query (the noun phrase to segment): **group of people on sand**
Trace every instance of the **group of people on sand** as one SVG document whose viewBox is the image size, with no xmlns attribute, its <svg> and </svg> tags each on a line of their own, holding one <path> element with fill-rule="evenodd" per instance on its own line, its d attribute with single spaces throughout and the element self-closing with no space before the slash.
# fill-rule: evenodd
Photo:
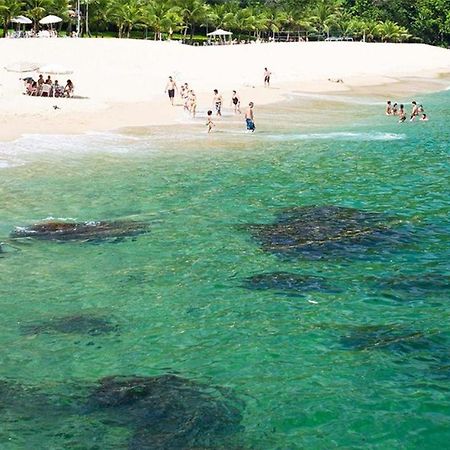
<svg viewBox="0 0 450 450">
<path fill-rule="evenodd" d="M 197 97 L 193 89 L 191 89 L 188 83 L 184 83 L 178 88 L 176 80 L 170 75 L 164 92 L 168 94 L 171 105 L 175 107 L 175 100 L 176 94 L 179 94 L 183 103 L 184 110 L 190 114 L 195 119 L 197 110 Z M 211 133 L 216 125 L 213 120 L 213 113 L 217 117 L 221 117 L 224 103 L 223 97 L 217 88 L 213 90 L 212 109 L 207 110 L 207 120 L 206 125 L 208 133 Z M 250 102 L 244 114 L 245 121 L 247 132 L 254 132 L 256 128 L 254 120 L 254 103 Z M 234 114 L 242 114 L 241 107 L 241 100 L 237 90 L 232 90 L 230 105 L 234 110 Z M 268 87 L 270 83 L 270 72 L 265 67 L 264 78 L 264 85 Z"/>
<path fill-rule="evenodd" d="M 73 82 L 69 78 L 64 85 L 59 84 L 58 80 L 53 81 L 49 74 L 45 80 L 43 75 L 41 74 L 36 81 L 32 77 L 24 78 L 25 90 L 25 94 L 30 96 L 61 97 L 72 97 L 74 92 L 74 86 Z"/>
<path fill-rule="evenodd" d="M 389 100 L 386 102 L 386 107 L 385 111 L 386 115 L 391 116 L 398 116 L 399 120 L 399 123 L 404 123 L 407 119 L 407 117 L 404 106 L 403 104 L 393 103 Z M 412 107 L 409 120 L 412 121 L 416 120 L 416 118 L 420 117 L 419 120 L 422 121 L 428 121 L 428 117 L 424 110 L 423 104 L 417 104 L 417 101 L 412 101 Z"/>
</svg>

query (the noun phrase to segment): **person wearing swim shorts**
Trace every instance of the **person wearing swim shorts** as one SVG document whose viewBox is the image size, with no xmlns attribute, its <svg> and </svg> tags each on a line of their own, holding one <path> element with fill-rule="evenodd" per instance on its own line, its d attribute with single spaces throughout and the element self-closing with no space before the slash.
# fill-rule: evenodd
<svg viewBox="0 0 450 450">
<path fill-rule="evenodd" d="M 246 123 L 247 132 L 253 132 L 255 131 L 254 114 L 253 110 L 254 104 L 253 102 L 250 102 L 248 108 L 245 113 L 245 117 Z"/>
<path fill-rule="evenodd" d="M 172 105 L 173 107 L 174 105 L 175 90 L 176 91 L 178 91 L 177 85 L 172 76 L 169 76 L 169 79 L 166 86 L 165 92 L 168 93 L 169 99 Z"/>
<path fill-rule="evenodd" d="M 238 113 L 241 114 L 240 105 L 240 98 L 236 90 L 233 90 L 232 95 L 231 102 L 234 107 L 234 111 L 236 115 Z"/>
<path fill-rule="evenodd" d="M 222 116 L 221 112 L 223 101 L 223 100 L 221 93 L 220 95 L 217 89 L 214 89 L 214 92 L 213 103 L 216 113 L 217 116 Z"/>
</svg>

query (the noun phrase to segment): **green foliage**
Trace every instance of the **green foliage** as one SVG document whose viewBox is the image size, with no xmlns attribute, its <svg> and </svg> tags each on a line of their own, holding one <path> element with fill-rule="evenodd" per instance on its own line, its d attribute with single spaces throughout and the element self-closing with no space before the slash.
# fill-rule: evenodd
<svg viewBox="0 0 450 450">
<path fill-rule="evenodd" d="M 319 38 L 330 36 L 388 42 L 419 41 L 440 45 L 448 45 L 450 41 L 450 0 L 168 0 L 82 0 L 81 13 L 85 29 L 100 32 L 116 32 L 119 37 L 137 36 L 136 29 L 142 35 L 150 31 L 155 39 L 169 38 L 180 32 L 184 39 L 193 39 L 196 32 L 203 34 L 216 28 L 230 29 L 237 37 L 255 38 L 284 36 L 301 35 L 305 37 L 311 34 Z M 47 14 L 55 14 L 63 18 L 63 27 L 71 30 L 76 20 L 68 11 L 75 8 L 75 0 L 0 0 L 0 17 L 5 32 L 11 25 L 11 18 L 22 13 L 31 18 L 36 29 L 41 18 Z"/>
</svg>

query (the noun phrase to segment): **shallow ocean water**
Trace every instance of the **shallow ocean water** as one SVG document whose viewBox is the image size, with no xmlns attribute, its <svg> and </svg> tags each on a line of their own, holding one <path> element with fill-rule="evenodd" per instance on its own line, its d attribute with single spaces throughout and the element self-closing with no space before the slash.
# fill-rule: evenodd
<svg viewBox="0 0 450 450">
<path fill-rule="evenodd" d="M 0 447 L 7 449 L 38 448 L 127 448 L 131 431 L 76 408 L 66 408 L 97 379 L 112 375 L 155 376 L 171 372 L 202 383 L 229 388 L 244 403 L 242 429 L 231 438 L 236 448 L 269 449 L 391 448 L 400 449 L 431 449 L 447 447 L 450 440 L 450 321 L 448 248 L 449 146 L 450 91 L 421 96 L 431 121 L 400 124 L 384 114 L 379 99 L 332 101 L 331 108 L 323 109 L 324 99 L 296 99 L 272 111 L 270 107 L 259 111 L 258 134 L 242 134 L 241 123 L 230 117 L 214 136 L 206 136 L 201 118 L 195 128 L 126 130 L 123 135 L 105 134 L 65 137 L 29 136 L 12 143 L 0 143 L 0 240 L 6 243 L 0 257 L 0 380 L 14 381 L 48 394 L 62 409 L 46 408 L 40 395 L 29 395 L 25 400 L 0 398 Z M 361 254 L 327 255 L 314 259 L 298 256 L 286 258 L 264 250 L 245 228 L 245 224 L 270 224 L 283 209 L 313 205 L 349 207 L 393 217 L 403 236 Z M 115 242 L 57 242 L 30 240 L 12 241 L 8 236 L 14 227 L 27 225 L 50 217 L 83 221 L 125 219 L 149 222 L 151 233 Z M 102 334 L 49 332 L 31 335 L 20 332 L 27 324 L 80 314 L 106 318 L 117 326 L 117 331 Z M 279 272 L 325 279 L 327 288 L 293 293 L 291 289 L 249 289 L 243 282 L 249 277 Z"/>
</svg>

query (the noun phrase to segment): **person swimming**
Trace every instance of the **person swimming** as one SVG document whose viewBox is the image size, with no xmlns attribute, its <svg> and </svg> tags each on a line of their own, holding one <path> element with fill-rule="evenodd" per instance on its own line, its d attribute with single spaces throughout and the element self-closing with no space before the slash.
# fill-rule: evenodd
<svg viewBox="0 0 450 450">
<path fill-rule="evenodd" d="M 423 113 L 422 118 L 421 116 L 420 121 L 427 121 L 429 120 L 427 116 L 427 114 Z"/>
</svg>

